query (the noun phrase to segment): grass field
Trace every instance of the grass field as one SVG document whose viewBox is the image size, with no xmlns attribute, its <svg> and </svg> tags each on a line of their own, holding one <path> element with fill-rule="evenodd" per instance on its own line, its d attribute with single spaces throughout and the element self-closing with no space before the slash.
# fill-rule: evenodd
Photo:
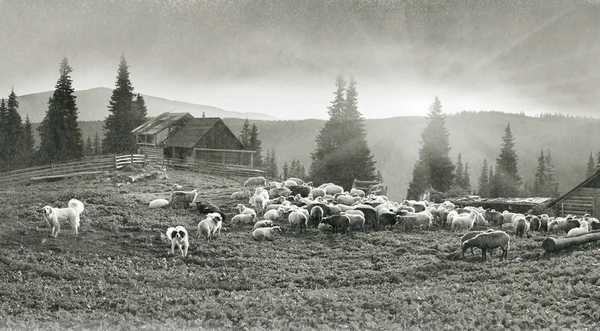
<svg viewBox="0 0 600 331">
<path fill-rule="evenodd" d="M 312 229 L 303 235 L 285 231 L 272 242 L 255 242 L 250 238 L 251 229 L 225 227 L 221 237 L 211 242 L 196 239 L 196 225 L 202 218 L 196 210 L 148 210 L 149 200 L 166 196 L 174 183 L 200 189 L 201 196 L 223 208 L 230 219 L 236 202 L 228 196 L 240 187 L 240 182 L 201 174 L 170 171 L 170 180 L 148 180 L 118 187 L 114 183 L 127 173 L 114 173 L 111 178 L 88 180 L 74 179 L 1 189 L 0 292 L 0 329 L 184 329 L 291 330 L 311 329 L 328 330 L 446 330 L 597 329 L 600 321 L 600 244 L 591 243 L 555 254 L 543 255 L 540 246 L 541 235 L 523 239 L 512 236 L 508 261 L 499 262 L 496 254 L 484 264 L 478 251 L 464 260 L 455 258 L 460 235 L 441 230 L 407 233 L 400 230 L 358 232 L 348 235 L 322 233 Z M 49 237 L 50 230 L 39 212 L 44 205 L 64 207 L 70 198 L 80 199 L 85 205 L 79 237 L 73 235 L 67 223 L 56 240 Z M 170 256 L 170 244 L 160 238 L 168 226 L 184 224 L 192 237 L 189 257 Z"/>
</svg>

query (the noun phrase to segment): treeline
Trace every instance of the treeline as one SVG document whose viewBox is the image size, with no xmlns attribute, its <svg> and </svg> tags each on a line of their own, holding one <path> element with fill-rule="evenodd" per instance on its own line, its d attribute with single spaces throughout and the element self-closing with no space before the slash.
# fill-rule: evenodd
<svg viewBox="0 0 600 331">
<path fill-rule="evenodd" d="M 421 134 L 422 141 L 418 160 L 413 169 L 413 175 L 407 193 L 407 199 L 420 199 L 423 194 L 427 192 L 449 196 L 462 196 L 476 193 L 482 197 L 519 197 L 526 196 L 555 197 L 559 196 L 559 186 L 556 179 L 556 173 L 550 150 L 540 152 L 533 186 L 523 183 L 517 167 L 518 156 L 515 150 L 515 139 L 511 131 L 510 123 L 506 125 L 500 147 L 500 151 L 494 165 L 490 164 L 484 159 L 479 178 L 477 190 L 471 189 L 468 163 L 463 164 L 461 152 L 455 165 L 449 157 L 450 146 L 449 141 L 449 133 L 445 126 L 445 117 L 440 100 L 436 97 L 429 110 L 426 127 Z M 589 169 L 594 166 L 592 155 L 588 166 L 588 174 L 593 171 Z"/>
<path fill-rule="evenodd" d="M 146 121 L 147 111 L 143 97 L 139 94 L 134 94 L 129 75 L 126 59 L 122 55 L 118 70 L 116 86 L 112 93 L 108 106 L 109 114 L 105 119 L 103 128 L 105 136 L 101 139 L 97 131 L 93 140 L 89 136 L 85 142 L 78 124 L 78 110 L 74 93 L 73 82 L 70 75 L 73 70 L 66 57 L 60 62 L 59 77 L 52 95 L 49 99 L 45 117 L 37 128 L 40 142 L 36 150 L 32 126 L 27 116 L 23 124 L 18 111 L 18 99 L 13 89 L 7 99 L 0 99 L 0 171 L 7 171 L 31 166 L 78 159 L 84 156 L 112 153 L 134 153 L 137 149 L 135 138 L 131 131 Z"/>
</svg>

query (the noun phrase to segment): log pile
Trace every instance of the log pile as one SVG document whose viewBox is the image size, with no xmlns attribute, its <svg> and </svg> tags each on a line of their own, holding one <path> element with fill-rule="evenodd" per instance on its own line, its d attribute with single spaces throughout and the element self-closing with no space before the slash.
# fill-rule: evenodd
<svg viewBox="0 0 600 331">
<path fill-rule="evenodd" d="M 595 230 L 578 236 L 559 238 L 547 237 L 542 243 L 542 248 L 547 252 L 555 252 L 572 246 L 579 245 L 596 241 L 600 240 L 600 230 Z"/>
<path fill-rule="evenodd" d="M 166 168 L 162 168 L 160 169 L 156 169 L 149 172 L 143 173 L 136 175 L 128 176 L 127 181 L 127 182 L 131 183 L 148 178 L 165 179 L 167 179 Z"/>
</svg>

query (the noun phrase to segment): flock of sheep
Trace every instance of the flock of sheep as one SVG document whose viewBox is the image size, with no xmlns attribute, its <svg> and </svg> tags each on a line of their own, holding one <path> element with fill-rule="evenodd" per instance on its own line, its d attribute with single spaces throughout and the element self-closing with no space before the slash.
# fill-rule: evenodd
<svg viewBox="0 0 600 331">
<path fill-rule="evenodd" d="M 434 226 L 454 232 L 466 232 L 461 238 L 459 248 L 463 257 L 466 249 L 481 248 L 483 260 L 487 259 L 485 251 L 502 248 L 501 260 L 507 257 L 511 237 L 505 231 L 509 229 L 520 237 L 531 237 L 531 231 L 564 231 L 569 236 L 579 235 L 588 231 L 600 228 L 600 222 L 586 214 L 580 218 L 572 216 L 554 218 L 547 215 L 528 215 L 469 207 L 458 208 L 452 202 L 434 203 L 426 201 L 405 200 L 401 203 L 389 200 L 385 195 L 374 195 L 354 188 L 347 192 L 340 186 L 333 183 L 327 183 L 316 187 L 298 178 L 290 178 L 282 182 L 269 182 L 263 177 L 251 177 L 244 184 L 245 189 L 231 194 L 231 198 L 239 202 L 235 208 L 237 214 L 231 218 L 230 225 L 235 226 L 253 226 L 251 237 L 257 241 L 274 240 L 275 234 L 282 231 L 282 226 L 287 223 L 290 230 L 302 232 L 311 227 L 324 231 L 346 234 L 350 231 L 364 230 L 367 225 L 375 230 L 384 229 L 391 229 L 395 226 L 407 231 L 414 229 L 427 230 Z M 207 217 L 198 223 L 197 238 L 204 237 L 209 241 L 219 234 L 226 216 L 219 208 L 210 202 L 198 200 L 198 190 L 188 191 L 173 191 L 170 202 L 161 198 L 150 203 L 150 208 L 165 207 L 174 207 L 180 203 L 184 206 L 194 206 Z M 170 229 L 167 235 L 171 240 L 181 234 Z M 497 226 L 500 230 L 490 229 L 490 225 Z M 181 255 L 187 255 L 187 251 Z"/>
</svg>

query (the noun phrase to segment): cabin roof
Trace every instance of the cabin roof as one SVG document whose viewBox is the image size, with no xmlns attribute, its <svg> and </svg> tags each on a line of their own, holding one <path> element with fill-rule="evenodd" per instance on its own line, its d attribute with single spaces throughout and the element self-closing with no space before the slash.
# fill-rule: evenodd
<svg viewBox="0 0 600 331">
<path fill-rule="evenodd" d="M 147 121 L 143 124 L 131 131 L 133 134 L 137 134 L 152 135 L 156 134 L 162 131 L 181 119 L 184 118 L 192 119 L 193 117 L 188 113 L 173 113 L 167 112 Z"/>
<path fill-rule="evenodd" d="M 580 189 L 596 179 L 600 176 L 600 170 L 599 168 L 596 172 L 569 191 L 553 201 L 547 206 L 547 208 L 551 208 L 555 206 L 557 204 L 563 201 L 569 197 L 574 193 Z"/>
<path fill-rule="evenodd" d="M 221 119 L 216 117 L 207 117 L 203 118 L 195 118 L 188 120 L 184 126 L 176 132 L 173 136 L 168 138 L 165 144 L 165 147 L 174 147 L 193 148 L 200 139 Z"/>
</svg>

